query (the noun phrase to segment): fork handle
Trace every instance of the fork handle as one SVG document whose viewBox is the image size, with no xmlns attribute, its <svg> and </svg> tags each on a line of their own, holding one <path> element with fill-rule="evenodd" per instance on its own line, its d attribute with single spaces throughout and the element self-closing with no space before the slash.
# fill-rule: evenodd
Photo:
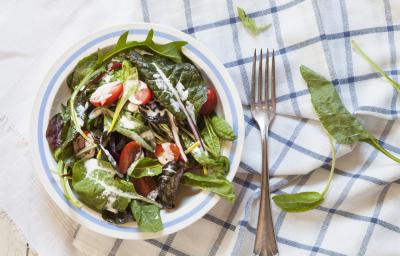
<svg viewBox="0 0 400 256">
<path fill-rule="evenodd" d="M 260 127 L 262 144 L 262 152 L 261 191 L 260 205 L 257 228 L 254 248 L 253 255 L 268 256 L 275 256 L 279 255 L 276 239 L 271 209 L 271 203 L 269 187 L 269 180 L 268 157 L 268 126 L 264 124 L 264 127 Z"/>
</svg>

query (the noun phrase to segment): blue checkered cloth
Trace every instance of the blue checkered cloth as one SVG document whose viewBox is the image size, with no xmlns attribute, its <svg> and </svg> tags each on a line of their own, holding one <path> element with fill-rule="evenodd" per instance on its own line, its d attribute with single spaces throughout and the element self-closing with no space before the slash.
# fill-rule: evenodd
<svg viewBox="0 0 400 256">
<path fill-rule="evenodd" d="M 224 1 L 207 0 L 141 1 L 141 10 L 135 14 L 143 21 L 167 24 L 182 30 L 206 44 L 224 64 L 233 78 L 245 109 L 246 139 L 239 173 L 234 180 L 237 200 L 233 206 L 222 201 L 199 221 L 184 230 L 161 239 L 136 242 L 117 240 L 97 236 L 93 238 L 93 233 L 81 227 L 74 242 L 77 247 L 87 251 L 97 247 L 100 253 L 111 255 L 250 255 L 253 246 L 259 197 L 259 177 L 260 157 L 259 132 L 249 112 L 249 85 L 252 57 L 255 48 L 274 48 L 277 54 L 277 116 L 270 133 L 272 189 L 275 193 L 307 191 L 321 191 L 329 173 L 331 157 L 329 143 L 313 110 L 306 86 L 299 73 L 299 66 L 303 63 L 330 78 L 348 109 L 359 116 L 364 125 L 375 135 L 386 148 L 400 154 L 400 136 L 395 133 L 400 123 L 395 121 L 398 117 L 399 102 L 396 91 L 359 56 L 351 49 L 351 40 L 355 40 L 384 70 L 397 81 L 398 77 L 396 42 L 400 40 L 400 1 L 360 1 L 307 1 L 303 0 L 269 1 L 230 0 Z M 274 205 L 273 212 L 276 231 L 281 255 L 397 255 L 400 248 L 400 219 L 397 214 L 400 204 L 396 196 L 399 191 L 400 167 L 368 145 L 358 144 L 351 147 L 336 145 L 338 158 L 336 172 L 330 191 L 323 205 L 310 212 L 293 214 L 282 212 Z M 272 28 L 256 37 L 248 33 L 241 23 L 236 12 L 236 6 L 240 6 L 260 24 L 272 23 Z M 105 246 L 98 248 L 99 238 Z"/>
</svg>

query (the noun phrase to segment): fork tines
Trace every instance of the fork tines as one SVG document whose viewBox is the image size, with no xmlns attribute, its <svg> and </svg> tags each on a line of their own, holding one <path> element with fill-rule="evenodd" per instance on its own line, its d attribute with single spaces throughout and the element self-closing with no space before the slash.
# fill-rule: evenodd
<svg viewBox="0 0 400 256">
<path fill-rule="evenodd" d="M 264 109 L 268 110 L 276 108 L 276 104 L 275 75 L 275 53 L 273 48 L 272 53 L 270 53 L 268 47 L 265 55 L 265 70 L 263 73 L 263 54 L 262 49 L 260 49 L 259 60 L 258 72 L 256 72 L 257 53 L 256 48 L 254 51 L 252 73 L 251 92 L 252 101 L 251 108 L 253 112 L 257 107 L 259 110 Z M 271 76 L 269 70 L 269 60 L 270 54 L 272 59 L 271 72 Z M 257 89 L 256 88 L 256 79 L 258 84 Z M 263 74 L 264 76 L 264 87 L 263 84 Z"/>
</svg>

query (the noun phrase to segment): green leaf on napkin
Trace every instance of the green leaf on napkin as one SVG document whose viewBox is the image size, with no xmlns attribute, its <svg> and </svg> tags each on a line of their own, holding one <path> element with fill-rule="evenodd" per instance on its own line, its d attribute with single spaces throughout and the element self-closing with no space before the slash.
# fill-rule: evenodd
<svg viewBox="0 0 400 256">
<path fill-rule="evenodd" d="M 353 39 L 352 41 L 352 45 L 353 47 L 366 61 L 379 73 L 399 92 L 400 92 L 400 85 L 385 73 L 385 71 L 370 58 L 358 45 Z"/>
<path fill-rule="evenodd" d="M 323 202 L 324 198 L 320 193 L 316 192 L 300 192 L 302 193 L 290 194 L 285 194 L 277 195 L 273 197 L 273 201 L 283 210 L 289 212 L 302 212 L 311 210 L 319 206 Z"/>
<path fill-rule="evenodd" d="M 330 172 L 327 183 L 322 193 L 316 192 L 303 192 L 292 194 L 286 194 L 276 195 L 272 198 L 276 205 L 285 211 L 290 212 L 302 212 L 311 210 L 319 206 L 324 200 L 324 198 L 328 191 L 330 187 L 332 180 L 335 168 L 335 152 L 333 140 L 332 136 L 327 133 L 330 142 L 331 150 L 331 156 L 332 160 Z"/>
<path fill-rule="evenodd" d="M 252 34 L 257 35 L 262 32 L 268 29 L 271 25 L 272 24 L 270 24 L 259 26 L 258 27 L 254 19 L 250 18 L 242 8 L 238 7 L 237 6 L 237 10 L 239 17 L 243 24 L 245 28 L 249 30 Z"/>
<path fill-rule="evenodd" d="M 360 141 L 368 143 L 396 162 L 400 163 L 400 159 L 394 156 L 380 145 L 377 139 L 365 129 L 357 119 L 352 115 L 348 111 L 343 104 L 332 83 L 306 66 L 302 65 L 300 68 L 301 74 L 303 78 L 306 82 L 311 96 L 311 101 L 316 112 L 322 124 L 329 134 L 334 137 L 339 144 L 351 144 Z"/>
</svg>

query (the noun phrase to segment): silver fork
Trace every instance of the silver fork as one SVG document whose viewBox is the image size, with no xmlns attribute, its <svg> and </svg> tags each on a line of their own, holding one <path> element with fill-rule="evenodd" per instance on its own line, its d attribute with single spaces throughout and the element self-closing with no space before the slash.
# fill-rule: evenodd
<svg viewBox="0 0 400 256">
<path fill-rule="evenodd" d="M 256 121 L 260 129 L 262 145 L 262 168 L 261 175 L 262 179 L 261 186 L 261 195 L 256 237 L 254 246 L 253 255 L 268 256 L 274 256 L 279 255 L 274 228 L 271 210 L 271 204 L 269 186 L 268 148 L 268 133 L 269 127 L 275 116 L 276 108 L 275 71 L 275 64 L 274 49 L 272 53 L 271 75 L 269 71 L 269 56 L 268 48 L 266 53 L 264 81 L 263 78 L 263 65 L 262 48 L 260 52 L 258 71 L 258 84 L 256 87 L 256 79 L 257 75 L 256 66 L 257 58 L 255 49 L 254 53 L 252 73 L 251 92 L 252 97 L 251 102 L 251 112 L 253 117 Z"/>
</svg>

